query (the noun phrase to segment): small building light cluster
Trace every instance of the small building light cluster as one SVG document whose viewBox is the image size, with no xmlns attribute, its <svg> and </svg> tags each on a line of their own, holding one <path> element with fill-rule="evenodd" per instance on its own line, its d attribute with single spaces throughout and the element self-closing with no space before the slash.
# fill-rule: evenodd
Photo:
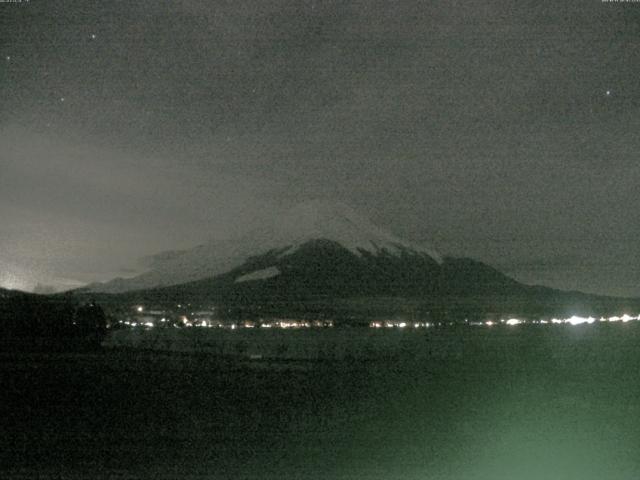
<svg viewBox="0 0 640 480">
<path fill-rule="evenodd" d="M 402 320 L 388 320 L 384 321 L 373 321 L 369 323 L 369 328 L 398 328 L 402 329 L 407 328 L 412 328 L 416 329 L 421 328 L 427 328 L 432 326 L 432 324 L 428 322 L 410 322 Z"/>
<path fill-rule="evenodd" d="M 140 327 L 151 328 L 155 327 L 198 328 L 217 328 L 234 330 L 239 329 L 269 328 L 290 329 L 313 328 L 326 328 L 335 326 L 333 320 L 325 319 L 320 320 L 284 319 L 273 318 L 269 319 L 243 320 L 226 320 L 216 317 L 216 306 L 206 310 L 197 311 L 185 310 L 191 304 L 177 304 L 179 311 L 152 310 L 143 305 L 135 305 L 131 307 L 134 313 L 126 315 L 118 321 L 119 325 L 130 327 Z"/>
</svg>

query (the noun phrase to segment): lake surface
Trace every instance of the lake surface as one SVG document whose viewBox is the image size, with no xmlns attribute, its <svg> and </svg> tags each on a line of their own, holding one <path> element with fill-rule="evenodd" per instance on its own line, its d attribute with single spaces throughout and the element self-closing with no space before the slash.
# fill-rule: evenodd
<svg viewBox="0 0 640 480">
<path fill-rule="evenodd" d="M 97 354 L 8 354 L 0 356 L 0 415 L 3 430 L 0 441 L 0 478 L 106 478 L 441 479 L 637 479 L 640 473 L 640 327 L 634 324 L 539 327 L 532 326 L 444 329 L 427 332 L 374 332 L 359 329 L 319 331 L 313 341 L 298 332 L 279 333 L 278 342 L 307 344 L 307 351 L 317 351 L 315 346 L 347 341 L 368 355 L 297 357 L 252 361 L 247 358 L 249 346 L 236 357 L 219 357 L 209 352 L 173 353 L 112 349 Z"/>
</svg>

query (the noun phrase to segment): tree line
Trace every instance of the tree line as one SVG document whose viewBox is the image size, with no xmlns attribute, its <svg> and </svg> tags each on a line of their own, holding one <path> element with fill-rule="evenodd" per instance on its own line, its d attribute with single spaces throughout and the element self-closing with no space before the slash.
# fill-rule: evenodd
<svg viewBox="0 0 640 480">
<path fill-rule="evenodd" d="M 50 296 L 22 294 L 0 296 L 0 349 L 5 351 L 9 350 L 47 350 L 90 349 L 99 348 L 106 334 L 106 317 L 101 307 L 92 302 L 81 303 L 68 296 Z"/>
</svg>

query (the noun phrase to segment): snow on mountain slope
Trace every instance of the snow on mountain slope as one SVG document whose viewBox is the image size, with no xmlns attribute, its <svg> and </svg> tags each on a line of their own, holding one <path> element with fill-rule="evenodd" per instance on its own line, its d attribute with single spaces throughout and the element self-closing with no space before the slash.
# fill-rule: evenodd
<svg viewBox="0 0 640 480">
<path fill-rule="evenodd" d="M 297 246 L 310 240 L 322 238 L 335 241 L 358 255 L 360 249 L 375 253 L 384 248 L 393 253 L 399 253 L 403 248 L 426 254 L 440 263 L 442 258 L 431 248 L 414 244 L 407 242 L 376 226 L 349 207 L 343 204 L 321 201 L 313 201 L 301 204 L 295 207 L 274 222 L 273 226 L 262 231 L 263 238 L 276 244 Z"/>
<path fill-rule="evenodd" d="M 267 267 L 269 268 L 259 270 L 240 276 L 235 279 L 235 282 L 238 283 L 255 280 L 262 280 L 266 279 L 271 278 L 280 274 L 280 270 L 276 267 Z"/>
<path fill-rule="evenodd" d="M 362 249 L 375 254 L 384 249 L 393 255 L 408 250 L 418 254 L 427 255 L 440 264 L 443 260 L 432 248 L 407 242 L 376 226 L 345 205 L 326 201 L 311 201 L 299 205 L 273 220 L 270 224 L 255 229 L 237 239 L 222 241 L 213 241 L 189 250 L 166 252 L 153 256 L 149 271 L 129 279 L 116 279 L 103 284 L 94 284 L 87 288 L 92 291 L 116 293 L 131 290 L 178 284 L 222 274 L 240 265 L 250 257 L 263 254 L 274 249 L 282 249 L 281 255 L 293 253 L 298 247 L 311 240 L 323 239 L 335 241 L 359 256 Z"/>
</svg>

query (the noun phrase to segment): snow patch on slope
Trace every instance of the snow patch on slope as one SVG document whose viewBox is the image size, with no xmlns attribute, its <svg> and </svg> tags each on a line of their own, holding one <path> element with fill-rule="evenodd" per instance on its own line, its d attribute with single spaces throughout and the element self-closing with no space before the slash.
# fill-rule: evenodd
<svg viewBox="0 0 640 480">
<path fill-rule="evenodd" d="M 277 267 L 274 266 L 259 270 L 237 277 L 234 282 L 237 283 L 254 280 L 262 280 L 274 277 L 280 274 L 280 271 Z"/>
</svg>

